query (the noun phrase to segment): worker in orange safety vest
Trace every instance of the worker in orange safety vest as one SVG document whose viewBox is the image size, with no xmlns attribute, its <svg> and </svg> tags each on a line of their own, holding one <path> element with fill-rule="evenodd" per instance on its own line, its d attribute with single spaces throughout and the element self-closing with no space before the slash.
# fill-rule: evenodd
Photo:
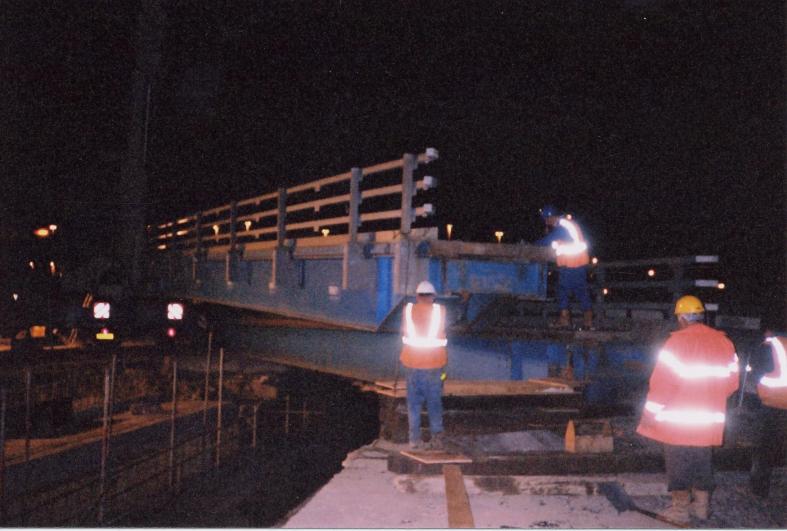
<svg viewBox="0 0 787 531">
<path fill-rule="evenodd" d="M 777 466 L 780 459 L 785 453 L 787 434 L 787 338 L 770 336 L 765 339 L 764 344 L 768 346 L 770 355 L 765 357 L 770 363 L 771 370 L 762 375 L 757 384 L 757 393 L 762 406 L 759 410 L 758 441 L 752 457 L 752 466 L 750 476 L 750 483 L 754 494 L 764 498 L 768 497 L 771 483 L 772 469 Z"/>
<path fill-rule="evenodd" d="M 739 367 L 734 345 L 725 334 L 704 324 L 704 306 L 697 297 L 686 295 L 677 300 L 674 312 L 677 317 L 679 330 L 672 333 L 659 352 L 650 381 L 649 390 L 637 433 L 663 443 L 665 465 L 672 505 L 661 516 L 678 523 L 688 523 L 691 515 L 703 520 L 708 518 L 711 492 L 714 486 L 712 463 L 712 447 L 722 445 L 726 416 L 727 398 L 739 388 Z"/>
<path fill-rule="evenodd" d="M 406 369 L 407 377 L 407 395 L 409 438 L 409 444 L 412 449 L 422 449 L 426 447 L 422 441 L 420 429 L 422 407 L 426 402 L 431 437 L 429 444 L 430 449 L 443 449 L 442 394 L 442 381 L 443 369 L 447 363 L 447 341 L 445 332 L 446 310 L 442 305 L 435 303 L 436 291 L 432 283 L 423 280 L 416 288 L 416 302 L 405 304 L 402 319 L 402 346 L 400 360 Z"/>
</svg>

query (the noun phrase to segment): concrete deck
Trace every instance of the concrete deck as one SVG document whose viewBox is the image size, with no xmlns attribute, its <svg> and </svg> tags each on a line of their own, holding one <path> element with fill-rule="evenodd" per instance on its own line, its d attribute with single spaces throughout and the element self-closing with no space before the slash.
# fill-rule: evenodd
<svg viewBox="0 0 787 531">
<path fill-rule="evenodd" d="M 464 482 L 476 528 L 670 528 L 667 524 L 633 511 L 618 512 L 606 498 L 598 493 L 598 484 L 608 481 L 618 482 L 635 503 L 643 509 L 657 511 L 666 507 L 669 501 L 664 473 L 580 476 L 464 476 Z M 378 440 L 349 454 L 340 473 L 291 514 L 282 527 L 289 528 L 448 528 L 448 515 L 444 478 L 439 475 L 409 475 L 390 472 L 387 465 L 389 456 L 407 447 Z M 750 495 L 746 472 L 717 472 L 716 477 L 718 485 L 712 501 L 713 516 L 706 522 L 694 522 L 693 527 L 716 528 L 780 528 L 786 526 L 787 482 L 783 467 L 776 472 L 771 499 L 764 501 Z"/>
</svg>

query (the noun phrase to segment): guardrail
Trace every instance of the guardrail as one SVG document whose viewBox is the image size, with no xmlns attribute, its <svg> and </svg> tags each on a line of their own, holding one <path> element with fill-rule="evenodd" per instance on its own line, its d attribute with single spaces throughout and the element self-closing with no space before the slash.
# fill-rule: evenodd
<svg viewBox="0 0 787 531">
<path fill-rule="evenodd" d="M 434 214 L 434 207 L 430 204 L 413 207 L 413 199 L 416 193 L 436 187 L 436 179 L 428 175 L 416 180 L 414 173 L 419 164 L 427 164 L 439 158 L 437 149 L 427 148 L 424 153 L 416 155 L 407 153 L 402 158 L 362 168 L 353 168 L 348 172 L 319 179 L 269 193 L 233 202 L 185 216 L 172 221 L 147 226 L 149 243 L 159 250 L 194 250 L 198 252 L 210 246 L 229 245 L 231 251 L 239 244 L 258 241 L 274 241 L 281 246 L 287 237 L 302 231 L 311 231 L 300 237 L 319 237 L 322 230 L 338 233 L 347 232 L 350 241 L 355 241 L 363 224 L 372 222 L 400 220 L 399 229 L 402 233 L 408 233 L 417 218 Z M 392 184 L 379 176 L 401 168 L 401 182 Z M 363 211 L 361 203 L 388 197 L 388 203 Z M 317 216 L 322 210 L 339 211 L 342 215 Z M 399 195 L 400 208 L 389 208 Z M 293 219 L 303 217 L 312 219 Z"/>
</svg>

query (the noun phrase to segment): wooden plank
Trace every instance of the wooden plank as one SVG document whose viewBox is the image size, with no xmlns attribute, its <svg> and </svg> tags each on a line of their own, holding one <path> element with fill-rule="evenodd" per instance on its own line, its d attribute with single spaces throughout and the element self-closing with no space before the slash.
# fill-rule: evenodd
<svg viewBox="0 0 787 531">
<path fill-rule="evenodd" d="M 443 475 L 444 475 L 449 528 L 475 528 L 474 520 L 467 493 L 465 488 L 463 476 L 459 466 L 450 464 L 443 466 Z"/>
<path fill-rule="evenodd" d="M 430 464 L 473 463 L 472 459 L 462 454 L 455 454 L 444 451 L 428 450 L 403 450 L 400 453 L 417 461 L 426 464 Z"/>
<path fill-rule="evenodd" d="M 448 380 L 444 383 L 443 396 L 512 396 L 542 394 L 548 389 L 560 389 L 567 393 L 574 392 L 575 385 L 569 384 L 570 380 L 545 378 L 537 380 L 511 381 Z M 365 386 L 364 390 L 373 390 L 387 396 L 406 396 L 406 382 L 388 380 L 386 381 L 377 381 L 372 385 Z"/>
</svg>

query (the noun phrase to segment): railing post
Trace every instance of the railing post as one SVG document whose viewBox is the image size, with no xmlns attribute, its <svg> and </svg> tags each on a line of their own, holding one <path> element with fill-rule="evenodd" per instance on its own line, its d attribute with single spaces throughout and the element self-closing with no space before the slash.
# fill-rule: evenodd
<svg viewBox="0 0 787 531">
<path fill-rule="evenodd" d="M 201 211 L 196 214 L 195 227 L 195 232 L 196 240 L 194 256 L 192 258 L 192 282 L 198 282 L 199 278 L 199 270 L 200 262 L 202 258 L 203 246 L 201 230 L 202 220 L 202 213 Z"/>
<path fill-rule="evenodd" d="M 360 204 L 361 200 L 360 187 L 360 183 L 363 177 L 363 173 L 361 168 L 355 167 L 351 169 L 350 190 L 349 217 L 349 227 L 348 229 L 350 242 L 354 243 L 357 241 L 357 237 L 360 224 Z"/>
<path fill-rule="evenodd" d="M 405 234 L 409 234 L 414 220 L 412 203 L 414 188 L 414 172 L 417 167 L 417 160 L 414 154 L 407 153 L 403 155 L 402 187 L 401 222 L 401 233 Z"/>
<path fill-rule="evenodd" d="M 217 401 L 218 399 L 217 410 L 216 441 L 215 467 L 218 468 L 220 465 L 221 439 L 222 423 L 222 404 L 223 382 L 224 349 L 223 347 L 222 347 L 220 348 L 219 371 L 218 392 Z"/>
<path fill-rule="evenodd" d="M 277 247 L 282 247 L 286 238 L 286 214 L 287 192 L 286 188 L 280 187 L 278 190 L 277 213 L 277 235 L 276 237 Z"/>
<path fill-rule="evenodd" d="M 229 248 L 225 260 L 225 282 L 230 283 L 234 282 L 234 269 L 236 261 L 237 245 L 237 201 L 232 201 L 230 207 L 230 233 Z"/>
</svg>

